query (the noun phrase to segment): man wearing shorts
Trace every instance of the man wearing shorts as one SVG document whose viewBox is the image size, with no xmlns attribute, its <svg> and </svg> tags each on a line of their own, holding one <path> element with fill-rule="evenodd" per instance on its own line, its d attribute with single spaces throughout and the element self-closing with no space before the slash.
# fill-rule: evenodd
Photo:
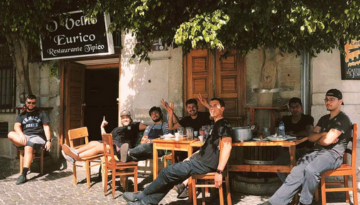
<svg viewBox="0 0 360 205">
<path fill-rule="evenodd" d="M 28 95 L 26 98 L 25 111 L 19 114 L 14 125 L 14 131 L 11 131 L 8 135 L 8 137 L 16 147 L 20 148 L 24 147 L 24 161 L 22 173 L 17 180 L 16 184 L 18 185 L 27 182 L 26 176 L 31 164 L 33 157 L 33 150 L 38 152 L 42 149 L 46 149 L 46 151 L 49 151 L 51 147 L 51 138 L 50 127 L 49 125 L 50 121 L 48 117 L 45 112 L 36 108 L 36 95 Z"/>
</svg>

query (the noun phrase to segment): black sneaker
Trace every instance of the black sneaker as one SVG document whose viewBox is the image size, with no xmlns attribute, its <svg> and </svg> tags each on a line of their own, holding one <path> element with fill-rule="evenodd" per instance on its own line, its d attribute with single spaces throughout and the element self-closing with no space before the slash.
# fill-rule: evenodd
<svg viewBox="0 0 360 205">
<path fill-rule="evenodd" d="M 178 194 L 177 198 L 179 199 L 183 199 L 188 197 L 189 195 L 188 187 L 185 187 L 182 193 Z"/>
<path fill-rule="evenodd" d="M 135 197 L 139 194 L 138 193 L 130 192 L 124 192 L 123 194 L 123 198 L 128 202 L 133 202 L 140 201 Z"/>
<path fill-rule="evenodd" d="M 17 180 L 16 183 L 16 185 L 19 185 L 25 183 L 27 181 L 26 176 L 25 177 L 22 173 Z"/>
<path fill-rule="evenodd" d="M 125 143 L 121 145 L 120 150 L 120 159 L 121 157 L 120 161 L 124 163 L 127 162 L 128 155 L 129 145 L 128 143 Z"/>
<path fill-rule="evenodd" d="M 173 189 L 178 193 L 179 196 L 184 190 L 185 188 L 185 185 L 182 183 L 175 185 Z"/>
<path fill-rule="evenodd" d="M 61 152 L 63 156 L 67 161 L 71 163 L 75 163 L 77 161 L 75 159 L 68 155 L 62 150 L 61 151 Z"/>
</svg>

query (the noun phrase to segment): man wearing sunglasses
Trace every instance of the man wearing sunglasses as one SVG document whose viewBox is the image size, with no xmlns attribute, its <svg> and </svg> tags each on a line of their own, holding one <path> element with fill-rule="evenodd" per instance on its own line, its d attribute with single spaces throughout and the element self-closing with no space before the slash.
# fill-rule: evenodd
<svg viewBox="0 0 360 205">
<path fill-rule="evenodd" d="M 25 183 L 27 181 L 26 176 L 31 164 L 33 156 L 33 150 L 39 152 L 43 149 L 50 150 L 51 146 L 51 138 L 50 127 L 49 125 L 50 121 L 48 117 L 45 112 L 36 108 L 36 95 L 28 95 L 26 98 L 25 110 L 18 116 L 14 125 L 14 131 L 11 131 L 8 135 L 8 137 L 13 143 L 16 147 L 20 148 L 24 147 L 24 161 L 22 173 L 17 180 L 16 185 Z"/>
<path fill-rule="evenodd" d="M 320 181 L 321 174 L 329 170 L 332 170 L 340 167 L 343 161 L 343 155 L 347 146 L 347 145 L 351 138 L 352 124 L 348 116 L 341 111 L 341 105 L 343 105 L 342 94 L 338 89 L 331 89 L 326 92 L 325 100 L 324 98 L 326 108 L 331 113 L 321 117 L 317 124 L 310 134 L 308 140 L 316 143 L 314 150 L 298 160 L 296 165 L 286 179 L 284 183 L 268 201 L 264 203 L 266 205 L 289 204 L 295 194 L 301 190 L 300 197 L 300 204 L 311 204 L 316 190 Z"/>
</svg>

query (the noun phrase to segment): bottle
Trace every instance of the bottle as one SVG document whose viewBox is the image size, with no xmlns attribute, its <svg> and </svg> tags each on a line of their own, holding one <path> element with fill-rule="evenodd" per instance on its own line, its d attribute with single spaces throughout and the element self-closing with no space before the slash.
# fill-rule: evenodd
<svg viewBox="0 0 360 205">
<path fill-rule="evenodd" d="M 285 137 L 285 126 L 283 122 L 281 121 L 280 120 L 279 127 L 279 134 L 280 136 L 278 137 Z"/>
</svg>

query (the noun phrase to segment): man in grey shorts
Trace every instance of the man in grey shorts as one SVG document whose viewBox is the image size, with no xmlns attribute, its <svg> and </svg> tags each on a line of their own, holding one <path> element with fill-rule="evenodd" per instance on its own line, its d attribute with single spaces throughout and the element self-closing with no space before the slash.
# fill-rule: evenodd
<svg viewBox="0 0 360 205">
<path fill-rule="evenodd" d="M 49 125 L 50 121 L 48 117 L 45 112 L 36 108 L 36 95 L 30 95 L 26 97 L 25 107 L 27 109 L 18 116 L 14 125 L 14 131 L 11 131 L 8 135 L 8 137 L 13 143 L 16 147 L 20 148 L 24 147 L 24 161 L 22 173 L 17 180 L 16 184 L 18 185 L 27 182 L 26 175 L 32 162 L 33 154 L 33 150 L 38 152 L 42 149 L 50 150 L 51 146 L 51 138 L 50 127 Z"/>
</svg>

